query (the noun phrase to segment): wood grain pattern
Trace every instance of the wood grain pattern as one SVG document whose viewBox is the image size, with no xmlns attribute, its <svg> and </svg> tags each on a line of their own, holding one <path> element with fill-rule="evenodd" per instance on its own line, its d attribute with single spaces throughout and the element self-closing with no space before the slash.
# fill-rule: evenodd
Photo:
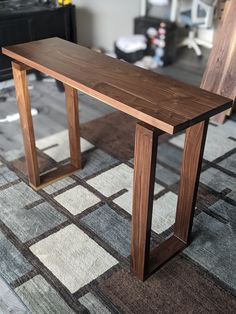
<svg viewBox="0 0 236 314">
<path fill-rule="evenodd" d="M 153 249 L 150 253 L 149 263 L 148 270 L 148 276 L 149 276 L 158 269 L 171 258 L 181 251 L 186 247 L 186 244 L 176 237 L 177 236 L 172 235 L 167 239 L 159 245 Z"/>
<path fill-rule="evenodd" d="M 149 263 L 151 227 L 153 204 L 154 182 L 155 176 L 156 156 L 157 148 L 158 130 L 148 126 L 139 123 L 136 125 L 135 148 L 134 173 L 133 207 L 132 218 L 132 229 L 131 252 L 131 268 L 134 274 L 136 274 L 139 279 L 144 280 L 146 277 Z"/>
<path fill-rule="evenodd" d="M 13 46 L 2 49 L 3 53 L 29 66 L 49 75 L 106 103 L 120 110 L 170 134 L 175 133 L 212 116 L 232 106 L 232 101 L 226 98 L 180 82 L 165 76 L 154 73 L 92 51 L 88 49 L 58 38 L 52 38 Z"/>
<path fill-rule="evenodd" d="M 37 186 L 40 184 L 39 170 L 38 165 L 37 155 L 35 143 L 35 138 L 32 118 L 31 113 L 30 99 L 29 96 L 27 79 L 25 67 L 22 68 L 20 64 L 13 62 L 12 61 L 13 76 L 15 84 L 16 90 L 16 94 L 21 123 L 21 126 L 23 137 L 27 167 L 29 181 L 32 185 Z"/>
<path fill-rule="evenodd" d="M 213 46 L 208 62 L 203 78 L 201 85 L 201 88 L 218 94 L 232 99 L 234 100 L 236 96 L 236 56 L 236 20 L 235 16 L 236 8 L 236 1 L 232 0 L 230 1 L 226 1 L 225 5 L 222 19 L 218 27 L 214 41 Z M 226 111 L 215 118 L 216 121 L 223 122 L 226 115 Z"/>
<path fill-rule="evenodd" d="M 64 84 L 65 88 L 66 106 L 67 110 L 68 132 L 69 132 L 70 152 L 71 164 L 78 169 L 81 168 L 81 157 L 80 136 L 79 114 L 78 103 L 78 99 L 77 90 L 70 86 L 66 84 Z"/>
<path fill-rule="evenodd" d="M 193 218 L 196 201 L 199 179 L 200 174 L 207 131 L 208 121 L 204 121 L 194 126 L 193 126 L 186 130 L 185 142 L 182 165 L 180 183 L 177 206 L 175 227 L 174 234 L 181 240 L 185 243 L 189 245 Z"/>
<path fill-rule="evenodd" d="M 55 182 L 71 175 L 76 171 L 79 169 L 71 164 L 67 164 L 62 166 L 61 167 L 46 173 L 42 174 L 40 177 L 40 184 L 37 186 L 30 184 L 33 189 L 38 190 L 39 190 L 45 187 L 50 184 L 54 183 Z"/>
</svg>

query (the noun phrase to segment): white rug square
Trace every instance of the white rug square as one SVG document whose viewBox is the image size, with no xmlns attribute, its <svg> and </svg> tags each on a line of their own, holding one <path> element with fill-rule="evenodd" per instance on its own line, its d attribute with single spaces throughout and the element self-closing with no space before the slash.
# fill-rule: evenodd
<svg viewBox="0 0 236 314">
<path fill-rule="evenodd" d="M 130 214 L 132 214 L 132 210 L 133 194 L 133 190 L 131 189 L 127 192 L 116 198 L 115 198 L 113 202 L 118 205 L 123 209 L 129 213 Z M 156 184 L 155 182 L 154 189 L 154 195 L 158 194 L 160 192 L 165 188 L 159 184 Z"/>
<path fill-rule="evenodd" d="M 64 207 L 71 213 L 74 215 L 76 215 L 82 212 L 88 208 L 100 202 L 100 199 L 88 190 L 82 186 L 80 185 L 79 185 L 62 193 L 55 197 L 55 200 Z"/>
<path fill-rule="evenodd" d="M 169 228 L 173 225 L 175 221 L 176 211 L 177 199 L 177 195 L 171 192 L 168 192 L 153 202 L 153 209 L 152 226 L 152 230 L 159 234 L 160 234 Z M 130 191 L 125 193 L 119 197 L 114 200 L 113 202 L 118 205 L 130 214 L 132 215 L 132 192 Z M 155 194 L 163 189 L 160 186 L 158 189 L 158 185 L 156 185 Z"/>
<path fill-rule="evenodd" d="M 68 130 L 64 130 L 62 131 L 44 138 L 39 140 L 36 142 L 36 146 L 40 149 L 44 149 L 44 153 L 51 157 L 53 159 L 58 162 L 62 161 L 70 157 L 69 139 L 68 134 Z M 84 152 L 94 147 L 92 144 L 83 138 L 81 138 L 81 152 Z"/>
<path fill-rule="evenodd" d="M 163 232 L 169 228 L 175 223 L 176 209 L 178 196 L 172 192 L 168 192 L 153 202 L 153 211 L 152 228 L 155 232 L 159 234 Z"/>
<path fill-rule="evenodd" d="M 114 258 L 93 240 L 75 225 L 70 225 L 42 240 L 30 247 L 30 249 L 39 259 L 62 283 L 71 293 L 74 293 L 81 288 L 101 275 L 119 262 Z"/>
<path fill-rule="evenodd" d="M 134 169 L 124 164 L 120 164 L 120 165 L 108 170 L 86 182 L 96 189 L 101 193 L 107 197 L 109 197 L 118 192 L 125 189 L 129 192 L 124 193 L 120 198 L 124 195 L 125 201 L 127 207 L 131 207 L 132 201 L 132 197 L 133 181 L 133 177 Z M 156 194 L 163 190 L 163 187 L 159 184 L 155 184 L 155 189 L 154 194 Z"/>
<path fill-rule="evenodd" d="M 125 164 L 121 164 L 87 181 L 88 185 L 89 184 L 101 193 L 107 197 L 109 197 L 123 189 L 127 189 L 128 190 L 132 187 L 133 181 L 133 169 Z"/>
<path fill-rule="evenodd" d="M 133 179 L 133 169 L 125 164 L 121 164 L 87 181 L 88 185 L 89 184 L 99 191 L 99 192 L 108 197 L 124 189 L 128 190 L 127 191 L 113 200 L 113 202 L 119 206 L 130 214 L 132 214 L 132 201 Z M 171 192 L 164 194 L 164 195 L 153 202 L 153 212 L 152 229 L 159 234 L 163 232 L 173 225 L 175 221 L 177 197 L 174 193 Z M 159 184 L 155 184 L 154 189 L 154 195 L 160 192 L 165 188 Z"/>
</svg>

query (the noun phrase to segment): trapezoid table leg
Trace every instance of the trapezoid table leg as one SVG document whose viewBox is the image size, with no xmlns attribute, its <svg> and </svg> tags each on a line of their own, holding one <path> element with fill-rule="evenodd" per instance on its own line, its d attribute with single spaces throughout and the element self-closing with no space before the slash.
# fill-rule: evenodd
<svg viewBox="0 0 236 314">
<path fill-rule="evenodd" d="M 41 175 L 39 169 L 33 124 L 31 113 L 30 99 L 28 89 L 27 78 L 26 71 L 30 68 L 23 64 L 13 61 L 12 63 L 12 67 L 17 99 L 19 114 L 20 114 L 21 126 L 25 151 L 25 157 L 27 166 L 29 185 L 36 190 L 38 190 L 62 178 L 72 174 L 77 170 L 81 169 L 81 158 L 80 139 L 79 116 L 78 105 L 77 90 L 70 86 L 65 84 L 65 90 L 68 126 L 69 132 L 69 137 L 71 161 L 70 163 L 62 166 L 54 170 Z"/>
<path fill-rule="evenodd" d="M 143 123 L 136 124 L 135 147 L 133 204 L 132 221 L 131 256 L 131 270 L 139 279 L 143 281 L 172 257 L 186 247 L 189 243 L 190 236 L 198 186 L 207 130 L 208 121 L 204 121 L 187 129 L 186 134 L 181 176 L 174 234 L 167 239 L 150 252 L 150 243 L 153 201 L 153 197 L 155 178 L 156 157 L 157 151 L 158 136 L 162 134 L 161 131 Z"/>
<path fill-rule="evenodd" d="M 187 129 L 186 132 L 181 173 L 177 207 L 175 227 L 174 232 L 175 236 L 185 243 L 189 245 L 194 213 L 196 201 L 202 162 L 207 132 L 208 125 L 208 121 L 204 121 Z"/>
<path fill-rule="evenodd" d="M 22 65 L 16 62 L 12 62 L 12 66 L 14 82 L 15 83 L 16 95 L 18 105 L 18 109 L 20 116 L 21 126 L 23 138 L 25 153 L 26 164 L 27 164 L 28 177 L 30 184 L 37 187 L 40 183 L 39 169 L 38 164 L 36 148 L 35 143 L 35 138 L 32 118 L 31 113 L 30 97 L 29 97 L 27 77 L 26 72 L 26 68 Z"/>
<path fill-rule="evenodd" d="M 79 168 L 81 168 L 81 157 L 80 136 L 79 111 L 78 106 L 78 99 L 77 90 L 70 86 L 64 83 L 65 89 L 66 102 L 67 114 L 68 127 L 69 135 L 70 151 L 71 159 L 71 163 L 74 167 Z"/>
<path fill-rule="evenodd" d="M 144 280 L 148 272 L 149 258 L 150 244 L 151 226 L 152 216 L 153 198 L 155 174 L 157 146 L 159 130 L 139 122 L 136 126 L 135 145 L 134 170 L 134 180 L 133 201 L 132 224 L 131 256 L 131 267 L 133 272 L 139 279 Z"/>
</svg>

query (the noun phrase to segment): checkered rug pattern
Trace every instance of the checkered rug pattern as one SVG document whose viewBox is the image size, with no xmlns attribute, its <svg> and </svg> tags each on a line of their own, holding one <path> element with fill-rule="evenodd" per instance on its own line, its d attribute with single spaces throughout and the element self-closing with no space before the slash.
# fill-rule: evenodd
<svg viewBox="0 0 236 314">
<path fill-rule="evenodd" d="M 191 313 L 236 313 L 236 131 L 236 123 L 233 119 L 220 126 L 210 122 L 201 176 L 193 227 L 193 240 L 190 246 L 144 283 L 137 280 L 129 271 L 133 168 L 134 120 L 117 111 L 101 118 L 96 119 L 83 125 L 81 143 L 83 159 L 83 169 L 37 192 L 28 186 L 23 150 L 10 150 L 0 155 L 0 274 L 32 313 Z M 184 138 L 184 133 L 176 136 L 160 138 L 158 150 L 154 194 L 152 229 L 152 245 L 160 243 L 172 232 L 174 224 Z M 69 153 L 67 129 L 36 141 L 41 172 L 45 172 L 68 162 Z"/>
</svg>

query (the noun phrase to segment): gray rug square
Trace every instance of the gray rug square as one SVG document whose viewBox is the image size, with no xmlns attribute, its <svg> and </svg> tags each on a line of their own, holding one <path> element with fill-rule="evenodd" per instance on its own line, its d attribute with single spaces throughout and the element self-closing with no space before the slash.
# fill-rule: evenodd
<svg viewBox="0 0 236 314">
<path fill-rule="evenodd" d="M 0 275 L 9 283 L 21 277 L 26 274 L 33 269 L 33 268 L 23 255 L 19 252 L 11 242 L 0 232 Z"/>
<path fill-rule="evenodd" d="M 34 238 L 59 225 L 67 220 L 65 216 L 57 211 L 57 210 L 48 203 L 45 202 L 32 208 L 16 207 L 18 206 L 8 207 L 1 207 L 0 214 L 0 218 L 12 231 L 23 243 L 28 241 Z"/>
<path fill-rule="evenodd" d="M 118 162 L 118 160 L 99 149 L 97 149 L 90 152 L 86 155 L 86 159 L 85 161 L 84 168 L 75 173 L 76 176 L 80 178 L 85 178 L 92 175 L 97 173 L 97 172 L 102 170 L 108 167 L 113 165 Z"/>
<path fill-rule="evenodd" d="M 236 173 L 236 153 L 234 154 L 233 154 L 228 157 L 222 161 L 220 162 L 219 163 L 220 166 L 234 173 L 235 175 Z"/>
<path fill-rule="evenodd" d="M 22 182 L 19 183 L 1 191 L 0 192 L 0 212 L 9 209 L 14 209 L 23 208 L 41 199 L 41 196 L 38 194 L 32 189 L 24 183 Z"/>
<path fill-rule="evenodd" d="M 30 314 L 29 310 L 26 307 L 10 286 L 0 277 L 0 314 Z"/>
<path fill-rule="evenodd" d="M 111 313 L 106 307 L 93 293 L 90 292 L 88 293 L 79 299 L 79 301 L 82 305 L 86 307 L 90 314 L 109 314 Z"/>
<path fill-rule="evenodd" d="M 158 160 L 168 165 L 177 170 L 181 170 L 180 169 L 182 162 L 182 151 L 174 146 L 169 144 L 170 143 L 163 143 L 159 145 L 158 149 L 157 160 Z"/>
<path fill-rule="evenodd" d="M 193 241 L 189 247 L 183 251 L 185 254 L 198 263 L 227 285 L 236 290 L 236 225 L 233 223 L 224 224 L 216 219 L 211 217 L 204 213 L 200 213 L 194 220 L 193 233 Z"/>
<path fill-rule="evenodd" d="M 236 206 L 233 205 L 228 203 L 228 202 L 221 200 L 220 200 L 208 208 L 213 212 L 222 217 L 230 223 L 233 223 L 235 226 L 236 224 Z"/>
<path fill-rule="evenodd" d="M 36 276 L 15 289 L 16 292 L 30 310 L 32 314 L 40 314 L 44 313 L 51 314 L 61 313 L 66 314 L 70 314 L 75 313 L 66 303 L 60 296 L 47 282 L 40 274 Z"/>
<path fill-rule="evenodd" d="M 129 256 L 130 252 L 130 236 L 131 232 L 130 223 L 128 220 L 121 216 L 113 210 L 107 205 L 104 205 L 86 216 L 79 221 L 91 230 L 120 254 L 125 257 Z"/>
<path fill-rule="evenodd" d="M 170 186 L 178 182 L 180 178 L 180 176 L 172 171 L 171 171 L 168 169 L 157 163 L 156 165 L 156 169 L 155 173 L 156 179 L 157 179 Z"/>
<path fill-rule="evenodd" d="M 18 176 L 13 172 L 6 167 L 0 167 L 0 187 L 6 184 L 13 182 L 18 179 Z"/>
<path fill-rule="evenodd" d="M 71 185 L 75 183 L 75 182 L 76 181 L 69 177 L 65 177 L 67 178 L 62 179 L 51 184 L 44 188 L 44 191 L 48 193 L 48 194 L 52 194 L 61 190 L 62 189 L 66 188 Z"/>
<path fill-rule="evenodd" d="M 200 181 L 212 189 L 218 192 L 222 192 L 226 189 L 231 189 L 232 193 L 231 191 L 228 195 L 230 197 L 234 200 L 236 201 L 236 187 L 235 178 L 219 170 L 212 167 L 201 173 Z"/>
</svg>

